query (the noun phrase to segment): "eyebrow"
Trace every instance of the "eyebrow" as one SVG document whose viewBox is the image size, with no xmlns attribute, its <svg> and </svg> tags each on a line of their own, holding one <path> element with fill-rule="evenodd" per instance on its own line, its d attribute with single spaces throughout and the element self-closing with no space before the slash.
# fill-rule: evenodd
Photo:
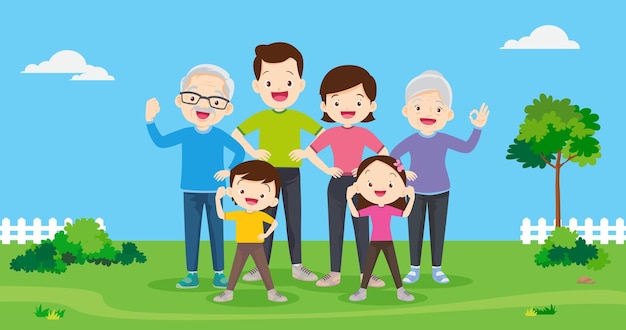
<svg viewBox="0 0 626 330">
<path fill-rule="evenodd" d="M 340 96 L 337 94 L 333 94 L 331 97 L 332 98 Z"/>
<path fill-rule="evenodd" d="M 359 93 L 358 95 L 357 93 L 357 96 L 364 97 L 364 95 L 363 95 Z"/>
<path fill-rule="evenodd" d="M 269 72 L 270 71 L 265 71 L 260 74 L 262 75 Z"/>
<path fill-rule="evenodd" d="M 198 89 L 198 86 L 194 85 L 191 86 L 187 88 L 188 91 L 194 89 Z"/>
<path fill-rule="evenodd" d="M 215 92 L 222 96 L 223 98 L 224 94 L 222 91 L 221 91 L 216 89 Z"/>
<path fill-rule="evenodd" d="M 396 175 L 396 174 L 392 172 L 389 174 L 395 177 Z"/>
<path fill-rule="evenodd" d="M 292 75 L 294 75 L 294 73 L 288 70 L 289 71 L 285 71 L 291 74 Z"/>
<path fill-rule="evenodd" d="M 265 183 L 262 184 L 265 185 L 268 189 L 268 191 L 271 191 L 271 186 L 270 188 L 269 184 Z"/>
<path fill-rule="evenodd" d="M 371 171 L 369 169 L 367 170 L 362 174 L 365 174 Z"/>
<path fill-rule="evenodd" d="M 438 100 L 436 100 L 434 101 L 443 105 L 446 105 L 442 102 L 444 101 Z"/>
</svg>

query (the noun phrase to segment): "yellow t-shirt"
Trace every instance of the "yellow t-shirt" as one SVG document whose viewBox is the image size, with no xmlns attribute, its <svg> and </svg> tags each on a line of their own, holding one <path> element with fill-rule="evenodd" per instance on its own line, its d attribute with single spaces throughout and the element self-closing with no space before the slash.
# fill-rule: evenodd
<svg viewBox="0 0 626 330">
<path fill-rule="evenodd" d="M 258 240 L 258 235 L 264 233 L 263 221 L 270 224 L 276 220 L 264 212 L 258 211 L 251 213 L 241 210 L 237 211 L 229 212 L 225 212 L 225 220 L 231 220 L 236 221 L 236 243 L 261 243 L 265 241 L 262 239 Z"/>
</svg>

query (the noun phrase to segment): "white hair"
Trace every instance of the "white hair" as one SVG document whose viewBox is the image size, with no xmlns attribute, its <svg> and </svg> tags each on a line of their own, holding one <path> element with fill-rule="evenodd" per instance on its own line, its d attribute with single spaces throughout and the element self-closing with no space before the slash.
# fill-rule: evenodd
<svg viewBox="0 0 626 330">
<path fill-rule="evenodd" d="M 225 86 L 225 98 L 231 99 L 234 93 L 234 81 L 230 77 L 228 72 L 222 68 L 216 65 L 210 64 L 201 64 L 196 66 L 189 70 L 187 74 L 181 79 L 180 86 L 182 92 L 189 83 L 191 77 L 198 74 L 208 74 L 217 76 L 224 80 Z"/>
<path fill-rule="evenodd" d="M 411 80 L 408 84 L 405 91 L 405 100 L 407 104 L 410 98 L 420 93 L 427 91 L 437 90 L 446 105 L 451 108 L 452 106 L 452 90 L 447 80 L 443 76 L 442 74 L 434 70 L 426 70 Z"/>
</svg>

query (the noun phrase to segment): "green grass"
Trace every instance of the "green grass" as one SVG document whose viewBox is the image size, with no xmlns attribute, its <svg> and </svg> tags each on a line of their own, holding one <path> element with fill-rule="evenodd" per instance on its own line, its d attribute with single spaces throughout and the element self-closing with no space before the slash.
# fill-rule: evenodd
<svg viewBox="0 0 626 330">
<path fill-rule="evenodd" d="M 556 312 L 556 307 L 553 305 L 549 305 L 551 306 L 541 307 L 535 307 L 534 310 L 535 311 L 537 315 L 554 315 Z"/>
<path fill-rule="evenodd" d="M 205 325 L 209 326 L 271 328 L 290 326 L 303 329 L 344 326 L 349 328 L 360 327 L 364 329 L 383 326 L 412 324 L 416 326 L 437 325 L 443 328 L 474 325 L 497 329 L 557 328 L 606 325 L 620 320 L 626 311 L 626 286 L 622 280 L 626 270 L 626 245 L 602 245 L 613 262 L 601 271 L 592 271 L 579 266 L 541 268 L 534 264 L 533 257 L 540 249 L 538 244 L 523 245 L 519 242 L 450 241 L 446 243 L 443 269 L 452 281 L 445 285 L 435 284 L 430 275 L 430 252 L 425 241 L 422 262 L 422 278 L 416 283 L 405 288 L 417 298 L 411 303 L 398 301 L 384 257 L 380 256 L 374 272 L 388 284 L 384 289 L 368 289 L 368 299 L 357 304 L 347 299 L 359 286 L 358 267 L 354 242 L 345 242 L 341 285 L 329 288 L 317 288 L 314 283 L 291 279 L 287 242 L 275 242 L 270 268 L 276 288 L 290 300 L 283 304 L 268 302 L 262 282 L 237 282 L 233 302 L 218 304 L 211 299 L 222 291 L 211 286 L 212 272 L 209 242 L 202 242 L 199 267 L 200 288 L 187 290 L 175 289 L 176 282 L 186 275 L 183 241 L 170 242 L 136 242 L 138 247 L 149 258 L 145 264 L 101 266 L 90 264 L 70 266 L 64 274 L 14 272 L 8 268 L 10 260 L 27 249 L 27 245 L 0 245 L 0 308 L 3 324 L 31 328 L 42 326 L 41 321 L 49 328 L 77 329 L 95 325 L 97 329 L 117 327 L 124 329 L 134 327 L 164 329 Z M 329 271 L 328 242 L 305 242 L 303 246 L 303 263 L 320 276 Z M 55 322 L 33 316 L 32 307 L 42 303 L 51 309 L 65 310 L 65 318 Z M 559 313 L 550 318 L 523 316 L 530 306 L 547 306 L 551 304 L 559 307 Z M 395 243 L 402 275 L 409 269 L 408 244 L 404 241 Z M 226 242 L 226 272 L 228 276 L 236 243 Z M 586 275 L 595 280 L 596 284 L 578 284 L 576 279 Z M 244 271 L 254 266 L 250 259 Z"/>
</svg>

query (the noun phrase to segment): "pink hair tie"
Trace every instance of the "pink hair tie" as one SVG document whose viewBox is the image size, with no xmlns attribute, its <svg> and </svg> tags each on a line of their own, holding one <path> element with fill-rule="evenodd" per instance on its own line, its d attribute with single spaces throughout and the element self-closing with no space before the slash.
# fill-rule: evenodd
<svg viewBox="0 0 626 330">
<path fill-rule="evenodd" d="M 400 160 L 398 159 L 395 160 L 397 161 L 392 164 L 397 167 L 398 172 L 400 172 L 404 171 L 404 167 Z"/>
</svg>

